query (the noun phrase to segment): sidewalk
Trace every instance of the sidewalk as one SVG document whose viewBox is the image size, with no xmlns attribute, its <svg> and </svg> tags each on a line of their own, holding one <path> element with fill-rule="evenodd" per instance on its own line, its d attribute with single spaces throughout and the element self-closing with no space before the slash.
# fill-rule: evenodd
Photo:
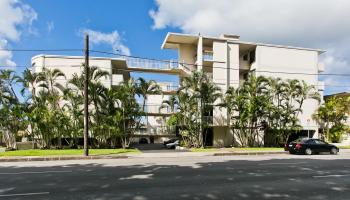
<svg viewBox="0 0 350 200">
<path fill-rule="evenodd" d="M 70 160 L 83 160 L 106 159 L 115 159 L 138 158 L 168 158 L 191 157 L 195 157 L 218 156 L 226 156 L 259 155 L 283 154 L 287 155 L 288 152 L 281 150 L 259 151 L 236 151 L 220 150 L 222 151 L 202 152 L 183 152 L 179 151 L 167 152 L 157 152 L 143 153 L 137 154 L 133 153 L 118 155 L 106 155 L 86 156 L 88 157 L 80 156 L 45 156 L 11 157 L 0 157 L 0 162 L 14 162 L 35 161 L 47 161 Z M 340 149 L 340 153 L 350 154 L 350 149 Z"/>
</svg>

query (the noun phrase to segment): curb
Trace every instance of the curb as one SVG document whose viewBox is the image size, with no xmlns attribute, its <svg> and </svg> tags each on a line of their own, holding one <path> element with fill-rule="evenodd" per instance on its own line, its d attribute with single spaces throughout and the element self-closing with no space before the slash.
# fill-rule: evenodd
<svg viewBox="0 0 350 200">
<path fill-rule="evenodd" d="M 278 154 L 288 154 L 288 152 L 226 152 L 228 153 L 224 152 L 226 153 L 214 153 L 213 156 L 227 156 L 242 155 L 263 155 Z"/>
<path fill-rule="evenodd" d="M 36 161 L 51 161 L 70 160 L 86 160 L 105 159 L 124 159 L 129 157 L 127 156 L 85 156 L 87 157 L 79 156 L 55 156 L 53 157 L 28 157 L 12 158 L 6 157 L 8 158 L 0 158 L 0 162 L 17 162 Z"/>
</svg>

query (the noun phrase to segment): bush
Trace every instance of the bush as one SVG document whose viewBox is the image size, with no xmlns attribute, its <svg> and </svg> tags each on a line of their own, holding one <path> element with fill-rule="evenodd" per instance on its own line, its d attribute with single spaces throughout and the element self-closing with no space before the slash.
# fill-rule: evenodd
<svg viewBox="0 0 350 200">
<path fill-rule="evenodd" d="M 348 130 L 349 132 L 349 127 L 346 125 L 342 124 L 338 124 L 333 126 L 332 127 L 330 130 L 329 140 L 333 143 L 337 143 L 341 142 L 343 134 L 345 134 Z"/>
</svg>

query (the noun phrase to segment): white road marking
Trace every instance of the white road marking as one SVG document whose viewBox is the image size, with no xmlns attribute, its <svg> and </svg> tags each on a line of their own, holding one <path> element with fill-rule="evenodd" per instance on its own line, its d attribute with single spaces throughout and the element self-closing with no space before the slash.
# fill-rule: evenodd
<svg viewBox="0 0 350 200">
<path fill-rule="evenodd" d="M 313 176 L 313 178 L 320 178 L 335 177 L 343 177 L 350 176 L 350 174 L 345 174 L 341 175 L 327 175 L 317 176 Z"/>
<path fill-rule="evenodd" d="M 41 195 L 47 195 L 50 193 L 48 192 L 38 192 L 36 193 L 26 193 L 10 194 L 6 194 L 0 195 L 0 197 L 4 197 L 19 196 L 26 196 Z"/>
<path fill-rule="evenodd" d="M 40 171 L 34 172 L 36 171 L 28 172 L 12 172 L 4 173 L 0 173 L 0 175 L 10 175 L 25 174 L 38 174 L 53 173 L 69 173 L 73 171 L 68 171 L 68 170 L 66 171 Z"/>
<path fill-rule="evenodd" d="M 300 162 L 290 163 L 286 162 L 288 163 L 268 163 L 258 164 L 261 165 L 292 165 L 303 164 L 307 162 Z"/>
</svg>

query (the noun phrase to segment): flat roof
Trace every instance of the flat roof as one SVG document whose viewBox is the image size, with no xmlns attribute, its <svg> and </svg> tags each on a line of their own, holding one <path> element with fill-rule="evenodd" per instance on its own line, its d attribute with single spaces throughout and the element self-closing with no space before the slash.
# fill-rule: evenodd
<svg viewBox="0 0 350 200">
<path fill-rule="evenodd" d="M 178 44 L 196 44 L 200 35 L 189 34 L 179 33 L 168 32 L 162 44 L 161 48 L 164 49 L 176 49 L 178 48 Z M 308 48 L 291 46 L 285 45 L 281 45 L 262 43 L 253 42 L 241 41 L 237 39 L 233 39 L 220 37 L 214 37 L 202 36 L 204 40 L 205 39 L 213 40 L 226 41 L 230 43 L 241 44 L 253 45 L 258 46 L 264 46 L 282 48 L 294 49 L 312 51 L 316 51 L 320 53 L 320 54 L 325 52 L 325 50 L 319 49 Z"/>
<path fill-rule="evenodd" d="M 42 54 L 38 54 L 40 55 L 33 56 L 31 59 L 33 60 L 37 58 L 43 57 L 48 58 L 55 58 L 72 59 L 83 59 L 86 57 L 82 56 L 76 56 L 60 55 L 52 55 Z M 120 61 L 124 61 L 127 59 L 121 58 L 105 57 L 89 57 L 90 60 L 103 60 Z"/>
</svg>

